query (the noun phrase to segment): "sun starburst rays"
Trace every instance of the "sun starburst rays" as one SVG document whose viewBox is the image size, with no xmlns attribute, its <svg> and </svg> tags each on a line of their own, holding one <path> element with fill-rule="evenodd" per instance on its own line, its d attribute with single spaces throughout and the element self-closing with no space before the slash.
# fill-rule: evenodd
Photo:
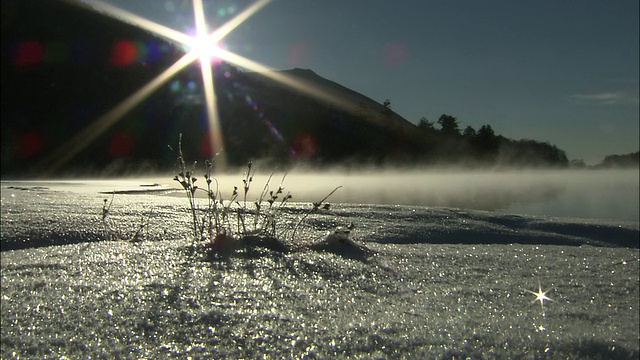
<svg viewBox="0 0 640 360">
<path fill-rule="evenodd" d="M 187 53 L 175 63 L 149 82 L 92 123 L 73 137 L 49 156 L 45 157 L 42 163 L 48 170 L 44 175 L 48 175 L 57 170 L 90 144 L 119 120 L 143 101 L 151 94 L 164 84 L 179 72 L 195 60 L 193 53 Z"/>
<path fill-rule="evenodd" d="M 154 33 L 171 40 L 184 44 L 188 44 L 192 41 L 193 37 L 176 30 L 157 23 L 145 18 L 99 0 L 86 0 L 84 1 L 94 9 L 112 17 L 120 20 L 129 24 Z"/>
<path fill-rule="evenodd" d="M 212 67 L 213 58 L 217 58 L 258 73 L 348 112 L 356 112 L 356 106 L 348 101 L 294 77 L 274 72 L 266 66 L 219 47 L 218 43 L 236 28 L 273 0 L 258 0 L 230 20 L 208 34 L 204 8 L 202 0 L 192 0 L 196 30 L 196 36 L 188 35 L 99 0 L 85 0 L 94 10 L 102 12 L 107 15 L 183 45 L 187 48 L 186 54 L 164 71 L 72 138 L 43 161 L 45 173 L 50 174 L 65 164 L 123 117 L 174 76 L 195 61 L 199 60 L 203 83 L 211 156 L 216 158 L 220 166 L 224 166 L 225 161 L 223 141 L 217 106 Z"/>
<path fill-rule="evenodd" d="M 235 17 L 219 27 L 215 30 L 209 35 L 209 39 L 214 43 L 219 41 L 226 36 L 245 21 L 273 0 L 259 0 L 247 8 Z"/>
<path fill-rule="evenodd" d="M 317 99 L 324 101 L 340 109 L 350 112 L 355 112 L 357 107 L 354 103 L 331 93 L 323 90 L 315 86 L 310 85 L 294 77 L 280 73 L 274 72 L 269 68 L 252 60 L 243 57 L 235 53 L 222 49 L 217 49 L 218 58 L 256 72 L 263 76 L 277 81 L 282 84 L 294 89 L 302 92 Z"/>
<path fill-rule="evenodd" d="M 206 50 L 207 45 L 200 42 L 206 42 L 206 24 L 202 0 L 193 0 L 194 16 L 196 27 L 196 37 L 199 44 L 205 48 L 196 49 L 201 52 L 195 54 L 199 55 L 203 84 L 205 95 L 205 103 L 208 122 L 208 132 L 210 143 L 210 149 L 212 157 L 218 155 L 218 166 L 223 167 L 226 165 L 225 157 L 222 151 L 224 147 L 223 141 L 216 103 L 216 98 L 212 72 L 211 67 L 211 52 Z M 216 46 L 212 44 L 208 46 Z"/>
<path fill-rule="evenodd" d="M 211 58 L 217 54 L 217 43 L 251 16 L 272 0 L 265 0 L 258 1 L 207 36 L 206 29 L 206 22 L 202 0 L 193 0 L 194 18 L 197 33 L 195 37 L 183 33 L 99 0 L 86 0 L 85 2 L 96 11 L 100 11 L 107 15 L 189 47 L 188 52 L 172 65 L 149 82 L 92 123 L 69 140 L 43 160 L 40 167 L 46 169 L 45 174 L 54 172 L 66 163 L 112 126 L 126 114 L 142 102 L 150 95 L 174 76 L 196 60 L 200 61 L 206 107 L 206 113 L 209 126 L 209 137 L 212 156 L 221 155 L 223 147 L 221 131 L 216 103 L 215 91 L 211 66 Z M 224 156 L 219 156 L 219 165 L 224 166 Z"/>
</svg>

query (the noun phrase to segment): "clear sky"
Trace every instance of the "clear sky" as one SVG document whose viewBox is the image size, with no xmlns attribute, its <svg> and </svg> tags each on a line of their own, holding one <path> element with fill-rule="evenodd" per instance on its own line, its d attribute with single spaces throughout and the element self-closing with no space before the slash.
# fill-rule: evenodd
<svg viewBox="0 0 640 360">
<path fill-rule="evenodd" d="M 512 1 L 438 0 L 274 0 L 223 39 L 222 47 L 274 69 L 306 68 L 380 102 L 390 99 L 392 109 L 415 124 L 423 117 L 435 122 L 444 113 L 457 117 L 462 127 L 490 124 L 497 133 L 513 139 L 525 138 L 551 142 L 566 151 L 569 159 L 582 159 L 588 164 L 598 164 L 606 155 L 636 152 L 639 148 L 639 0 Z M 191 0 L 108 0 L 108 2 L 183 32 L 193 32 L 193 12 Z M 254 1 L 204 0 L 208 23 L 212 29 L 229 20 Z"/>
</svg>

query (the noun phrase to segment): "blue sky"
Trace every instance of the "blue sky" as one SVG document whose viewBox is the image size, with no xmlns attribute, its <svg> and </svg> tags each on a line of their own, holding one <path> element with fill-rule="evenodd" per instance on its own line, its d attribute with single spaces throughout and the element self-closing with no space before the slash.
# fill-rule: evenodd
<svg viewBox="0 0 640 360">
<path fill-rule="evenodd" d="M 422 116 L 434 122 L 444 113 L 457 117 L 463 127 L 490 124 L 496 132 L 513 139 L 525 138 L 551 142 L 566 151 L 569 159 L 583 159 L 589 164 L 599 163 L 605 155 L 630 153 L 639 150 L 639 10 L 638 0 L 525 1 L 423 0 L 390 1 L 380 0 L 274 0 L 223 39 L 222 44 L 229 50 L 275 69 L 306 68 L 381 102 L 388 98 L 394 111 L 416 124 Z M 193 31 L 193 13 L 191 0 L 109 0 L 108 2 L 183 32 Z M 225 22 L 253 2 L 204 0 L 208 23 L 213 28 Z"/>
</svg>

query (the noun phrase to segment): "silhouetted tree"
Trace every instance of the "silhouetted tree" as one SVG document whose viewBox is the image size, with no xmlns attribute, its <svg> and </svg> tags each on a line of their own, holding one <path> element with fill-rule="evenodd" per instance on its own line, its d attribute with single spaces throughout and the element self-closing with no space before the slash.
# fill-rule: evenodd
<svg viewBox="0 0 640 360">
<path fill-rule="evenodd" d="M 586 167 L 586 165 L 583 159 L 574 159 L 570 161 L 570 167 L 573 168 L 581 169 Z"/>
<path fill-rule="evenodd" d="M 391 107 L 391 103 L 389 99 L 387 99 L 383 102 L 383 106 L 386 108 L 383 111 L 384 114 L 387 115 L 391 115 L 392 113 Z"/>
<path fill-rule="evenodd" d="M 444 114 L 439 117 L 438 123 L 441 127 L 441 131 L 443 135 L 450 136 L 456 136 L 460 135 L 459 124 L 457 118 L 449 115 Z"/>
<path fill-rule="evenodd" d="M 476 131 L 471 126 L 467 126 L 463 131 L 463 136 L 467 138 L 474 138 L 476 135 Z"/>
<path fill-rule="evenodd" d="M 418 126 L 419 129 L 426 133 L 435 133 L 436 131 L 434 124 L 434 122 L 430 121 L 428 121 L 426 117 L 422 117 L 419 121 Z"/>
<path fill-rule="evenodd" d="M 504 165 L 512 165 L 532 167 L 548 166 L 559 167 L 565 167 L 569 166 L 569 162 L 564 151 L 549 143 L 525 139 L 517 141 L 501 138 L 500 151 L 501 160 Z"/>
<path fill-rule="evenodd" d="M 478 137 L 490 139 L 495 138 L 495 133 L 491 126 L 489 125 L 482 125 L 478 131 Z"/>
<path fill-rule="evenodd" d="M 490 125 L 482 125 L 478 131 L 476 135 L 476 143 L 481 150 L 488 151 L 492 151 L 497 150 L 498 146 L 498 140 L 496 135 L 494 131 Z"/>
<path fill-rule="evenodd" d="M 476 152 L 477 157 L 486 161 L 491 161 L 495 160 L 495 157 L 499 148 L 499 138 L 495 134 L 491 126 L 489 125 L 482 125 L 477 132 L 475 136 L 472 141 Z"/>
<path fill-rule="evenodd" d="M 622 155 L 610 155 L 605 157 L 605 158 L 599 166 L 604 167 L 640 167 L 640 152 L 633 153 Z"/>
</svg>

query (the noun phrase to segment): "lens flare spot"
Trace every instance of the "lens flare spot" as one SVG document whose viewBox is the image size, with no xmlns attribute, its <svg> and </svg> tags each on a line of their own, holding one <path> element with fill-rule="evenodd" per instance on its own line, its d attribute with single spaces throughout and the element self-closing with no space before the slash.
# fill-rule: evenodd
<svg viewBox="0 0 640 360">
<path fill-rule="evenodd" d="M 384 65 L 389 66 L 396 66 L 400 65 L 406 61 L 409 57 L 409 53 L 406 45 L 401 43 L 395 42 L 388 42 L 384 47 L 382 54 L 382 61 Z"/>
<path fill-rule="evenodd" d="M 46 44 L 43 58 L 46 63 L 66 63 L 69 59 L 69 49 L 68 45 L 62 42 L 52 42 L 47 44 Z"/>
<path fill-rule="evenodd" d="M 292 144 L 292 149 L 299 157 L 303 158 L 307 158 L 311 157 L 316 154 L 317 150 L 317 143 L 314 137 L 309 133 L 305 131 L 302 131 L 293 139 Z"/>
<path fill-rule="evenodd" d="M 308 43 L 300 41 L 301 42 L 295 42 L 291 47 L 288 56 L 288 62 L 290 66 L 300 66 L 308 62 L 310 55 L 310 47 Z"/>
<path fill-rule="evenodd" d="M 70 61 L 74 64 L 82 64 L 91 61 L 95 56 L 95 46 L 90 43 L 91 42 L 85 41 L 74 42 L 71 46 L 70 53 Z"/>
<path fill-rule="evenodd" d="M 43 152 L 45 141 L 44 136 L 41 132 L 33 130 L 24 133 L 18 136 L 17 140 L 15 144 L 15 154 L 18 158 L 22 158 L 22 159 L 34 157 L 41 154 Z"/>
<path fill-rule="evenodd" d="M 108 151 L 109 156 L 114 157 L 114 158 L 127 156 L 131 154 L 133 150 L 135 141 L 133 135 L 129 131 L 123 130 L 114 133 L 110 140 Z"/>
<path fill-rule="evenodd" d="M 158 46 L 152 42 L 147 42 L 137 41 L 133 42 L 136 52 L 136 61 L 143 63 L 143 62 L 147 62 L 154 61 L 158 59 L 160 54 Z"/>
<path fill-rule="evenodd" d="M 32 41 L 30 40 L 19 43 L 15 51 L 14 57 L 14 61 L 13 61 L 16 66 L 32 66 L 37 65 L 41 63 L 43 59 L 44 49 L 42 44 L 37 41 Z"/>
<path fill-rule="evenodd" d="M 181 85 L 180 81 L 176 80 L 172 82 L 170 86 L 170 89 L 172 93 L 178 93 L 181 89 Z"/>
<path fill-rule="evenodd" d="M 211 137 L 209 133 L 205 131 L 202 136 L 199 150 L 200 154 L 199 155 L 205 158 L 210 158 L 212 154 Z"/>
<path fill-rule="evenodd" d="M 278 130 L 271 122 L 268 118 L 265 117 L 263 120 L 265 124 L 266 124 L 270 131 L 279 141 L 284 142 L 284 139 L 282 135 Z"/>
<path fill-rule="evenodd" d="M 138 49 L 134 43 L 128 40 L 123 40 L 118 41 L 113 45 L 111 53 L 111 65 L 118 66 L 123 66 L 130 65 L 135 62 L 138 58 L 139 53 Z"/>
<path fill-rule="evenodd" d="M 166 11 L 171 12 L 175 12 L 176 8 L 175 3 L 174 5 L 173 1 L 165 1 L 164 7 Z"/>
<path fill-rule="evenodd" d="M 159 60 L 163 54 L 163 50 L 159 44 L 154 42 L 148 42 L 143 44 L 146 50 L 145 53 L 146 55 L 144 61 L 150 62 L 154 62 Z"/>
</svg>

